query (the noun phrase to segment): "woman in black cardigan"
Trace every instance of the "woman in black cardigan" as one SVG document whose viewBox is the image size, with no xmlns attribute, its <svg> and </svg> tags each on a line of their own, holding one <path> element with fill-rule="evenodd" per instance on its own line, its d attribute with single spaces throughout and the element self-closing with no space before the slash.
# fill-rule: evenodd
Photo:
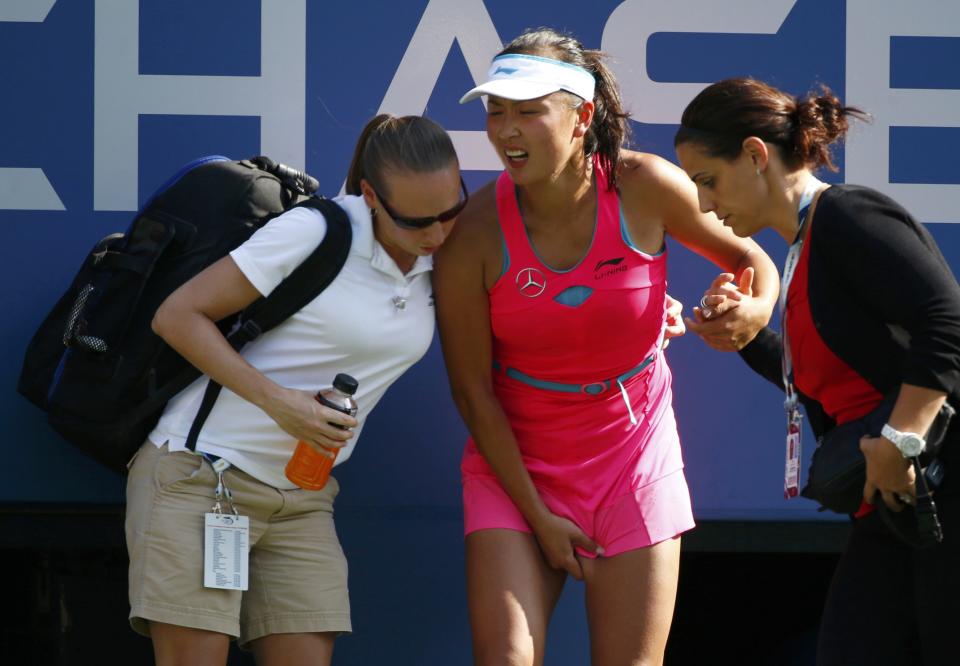
<svg viewBox="0 0 960 666">
<path fill-rule="evenodd" d="M 854 515 L 854 526 L 831 585 L 819 633 L 818 665 L 888 664 L 910 666 L 960 663 L 960 444 L 960 427 L 951 428 L 940 454 L 944 477 L 935 494 L 943 535 L 942 543 L 918 550 L 895 537 L 891 526 L 912 515 L 918 483 L 908 456 L 928 430 L 945 399 L 960 406 L 960 287 L 929 233 L 898 204 L 875 190 L 853 185 L 827 186 L 811 173 L 821 165 L 833 169 L 828 147 L 846 134 L 849 118 L 864 114 L 843 104 L 827 90 L 801 100 L 753 79 L 730 79 L 708 86 L 686 108 L 675 142 L 680 163 L 697 186 L 702 211 L 712 211 L 739 236 L 748 237 L 769 226 L 791 244 L 782 291 L 791 383 L 783 380 L 781 336 L 766 328 L 740 352 L 751 367 L 777 385 L 796 391 L 817 437 L 838 425 L 864 416 L 890 394 L 898 395 L 882 436 L 860 440 L 867 465 L 863 504 Z M 735 286 L 729 273 L 718 277 L 687 326 L 716 348 L 727 349 L 718 317 L 751 296 L 749 272 Z"/>
</svg>

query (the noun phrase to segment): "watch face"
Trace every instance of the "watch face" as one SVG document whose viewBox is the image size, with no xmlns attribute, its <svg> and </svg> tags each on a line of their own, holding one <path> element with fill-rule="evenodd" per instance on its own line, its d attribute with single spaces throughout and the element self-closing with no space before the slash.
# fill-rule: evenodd
<svg viewBox="0 0 960 666">
<path fill-rule="evenodd" d="M 917 436 L 911 433 L 905 433 L 901 441 L 900 447 L 899 447 L 904 456 L 911 457 L 917 456 L 923 451 L 924 445 L 924 440 Z"/>
</svg>

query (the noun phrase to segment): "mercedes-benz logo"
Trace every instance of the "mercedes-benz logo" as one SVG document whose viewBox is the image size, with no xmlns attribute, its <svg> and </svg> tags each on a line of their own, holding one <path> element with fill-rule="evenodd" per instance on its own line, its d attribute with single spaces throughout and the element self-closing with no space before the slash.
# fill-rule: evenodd
<svg viewBox="0 0 960 666">
<path fill-rule="evenodd" d="M 516 283 L 521 294 L 525 296 L 533 298 L 542 294 L 546 287 L 546 279 L 543 273 L 539 270 L 535 268 L 524 268 L 518 272 L 516 279 Z"/>
</svg>

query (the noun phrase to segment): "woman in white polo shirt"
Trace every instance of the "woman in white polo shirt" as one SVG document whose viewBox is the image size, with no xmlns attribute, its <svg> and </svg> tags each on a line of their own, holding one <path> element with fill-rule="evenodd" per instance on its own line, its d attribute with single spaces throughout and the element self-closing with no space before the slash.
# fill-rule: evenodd
<svg viewBox="0 0 960 666">
<path fill-rule="evenodd" d="M 318 210 L 293 208 L 256 232 L 247 242 L 178 289 L 157 311 L 153 329 L 180 353 L 224 388 L 198 439 L 196 450 L 230 463 L 222 478 L 240 514 L 249 517 L 249 588 L 245 591 L 204 588 L 204 514 L 210 511 L 218 477 L 209 461 L 184 447 L 206 383 L 203 377 L 174 398 L 132 464 L 128 486 L 127 542 L 130 555 L 131 625 L 152 638 L 157 663 L 225 664 L 231 636 L 251 648 L 260 664 L 330 664 L 336 634 L 351 631 L 345 559 L 334 531 L 332 504 L 339 487 L 333 478 L 321 492 L 296 489 L 283 472 L 298 440 L 340 449 L 337 464 L 349 458 L 367 416 L 390 385 L 425 353 L 433 337 L 434 315 L 430 284 L 431 256 L 445 240 L 467 198 L 451 139 L 439 125 L 423 117 L 378 116 L 368 123 L 359 140 L 348 177 L 347 195 L 336 199 L 350 219 L 354 238 L 346 263 L 332 284 L 294 316 L 236 353 L 213 323 L 270 293 L 323 239 L 327 225 Z M 359 380 L 357 419 L 320 405 L 312 397 L 342 371 Z"/>
</svg>

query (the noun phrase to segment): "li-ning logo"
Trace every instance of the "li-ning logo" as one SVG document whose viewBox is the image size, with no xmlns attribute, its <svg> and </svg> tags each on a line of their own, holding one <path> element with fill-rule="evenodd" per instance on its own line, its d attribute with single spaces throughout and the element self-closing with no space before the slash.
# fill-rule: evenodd
<svg viewBox="0 0 960 666">
<path fill-rule="evenodd" d="M 625 259 L 622 257 L 613 259 L 605 260 L 598 262 L 594 270 L 599 271 L 603 267 L 608 265 L 615 266 L 621 263 Z"/>
<path fill-rule="evenodd" d="M 518 289 L 522 295 L 532 298 L 536 297 L 542 294 L 546 287 L 546 279 L 543 273 L 539 270 L 535 268 L 526 268 L 519 271 L 516 278 L 516 282 Z"/>
<path fill-rule="evenodd" d="M 494 75 L 502 73 L 509 76 L 518 71 L 517 68 L 506 67 L 502 66 L 498 66 L 496 70 L 492 73 Z"/>
<path fill-rule="evenodd" d="M 599 261 L 594 269 L 595 273 L 594 279 L 598 280 L 606 277 L 612 275 L 628 270 L 628 266 L 624 265 L 619 265 L 624 261 L 624 257 L 621 257 L 613 259 Z M 601 273 L 597 273 L 606 266 L 612 267 Z"/>
</svg>

